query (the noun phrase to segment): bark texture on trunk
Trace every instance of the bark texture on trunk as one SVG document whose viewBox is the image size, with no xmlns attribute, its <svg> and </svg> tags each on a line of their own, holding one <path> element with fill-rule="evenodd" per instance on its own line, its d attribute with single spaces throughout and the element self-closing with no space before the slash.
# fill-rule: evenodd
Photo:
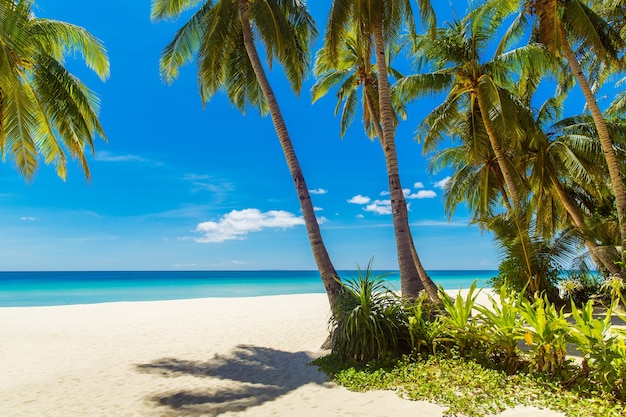
<svg viewBox="0 0 626 417">
<path fill-rule="evenodd" d="M 322 281 L 325 287 L 331 308 L 334 307 L 341 289 L 341 284 L 337 281 L 338 276 L 325 247 L 307 186 L 277 101 L 266 75 L 254 43 L 253 35 L 248 13 L 248 0 L 239 0 L 238 6 L 241 20 L 245 47 L 261 89 L 268 104 L 272 120 L 289 168 L 300 203 L 314 258 L 321 276 Z"/>
<path fill-rule="evenodd" d="M 485 129 L 489 138 L 490 143 L 506 185 L 508 196 L 509 194 L 514 209 L 518 207 L 519 203 L 519 194 L 508 166 L 507 165 L 504 153 L 498 141 L 496 133 L 490 120 L 488 114 L 487 104 L 480 88 L 476 88 L 476 99 L 478 104 Z"/>
<path fill-rule="evenodd" d="M 394 139 L 395 129 L 390 97 L 390 90 L 386 70 L 385 47 L 381 17 L 380 21 L 373 27 L 375 57 L 378 73 L 379 105 L 383 137 L 381 138 L 387 169 L 392 213 L 398 256 L 398 262 L 400 271 L 402 296 L 409 299 L 416 299 L 421 291 L 425 289 L 416 268 L 411 251 L 411 243 L 406 202 L 404 196 L 400 181 L 398 165 Z"/>
<path fill-rule="evenodd" d="M 611 183 L 614 195 L 620 231 L 622 262 L 624 261 L 624 250 L 626 250 L 626 194 L 624 184 L 620 172 L 618 159 L 614 149 L 614 145 L 609 133 L 606 122 L 593 93 L 578 61 L 570 45 L 565 36 L 564 28 L 561 28 L 563 40 L 563 46 L 568 63 L 584 95 L 587 105 L 592 116 L 607 164 Z"/>
</svg>

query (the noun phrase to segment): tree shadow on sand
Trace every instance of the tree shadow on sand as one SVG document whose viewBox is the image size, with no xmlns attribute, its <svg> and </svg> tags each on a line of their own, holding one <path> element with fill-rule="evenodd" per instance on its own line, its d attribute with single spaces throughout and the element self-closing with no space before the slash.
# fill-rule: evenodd
<svg viewBox="0 0 626 417">
<path fill-rule="evenodd" d="M 309 363 L 316 357 L 304 352 L 288 352 L 256 346 L 239 345 L 229 355 L 217 355 L 207 362 L 181 360 L 173 358 L 165 358 L 146 364 L 137 365 L 137 369 L 143 373 L 156 374 L 167 378 L 178 377 L 188 377 L 199 378 L 191 383 L 195 389 L 165 393 L 151 397 L 151 401 L 167 408 L 163 416 L 177 415 L 194 416 L 216 416 L 229 411 L 241 411 L 271 401 L 304 385 L 312 383 L 322 385 L 328 384 L 327 376 Z"/>
</svg>

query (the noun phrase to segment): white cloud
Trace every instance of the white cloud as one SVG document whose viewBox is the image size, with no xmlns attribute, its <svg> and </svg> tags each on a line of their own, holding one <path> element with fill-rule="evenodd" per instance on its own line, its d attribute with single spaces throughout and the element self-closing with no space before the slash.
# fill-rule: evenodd
<svg viewBox="0 0 626 417">
<path fill-rule="evenodd" d="M 381 196 L 389 196 L 390 194 L 390 192 L 388 191 L 383 191 L 378 194 Z"/>
<path fill-rule="evenodd" d="M 430 190 L 421 190 L 416 194 L 416 198 L 419 199 L 424 199 L 435 198 L 437 195 L 434 191 Z"/>
<path fill-rule="evenodd" d="M 356 217 L 356 218 L 361 219 L 365 218 L 364 217 L 364 215 L 362 214 L 358 214 Z"/>
<path fill-rule="evenodd" d="M 25 221 L 33 221 L 37 220 L 33 217 L 28 216 L 24 216 L 20 218 L 20 220 Z"/>
<path fill-rule="evenodd" d="M 361 205 L 368 204 L 371 200 L 369 197 L 363 196 L 359 194 L 360 195 L 357 195 L 348 200 L 347 201 L 352 204 L 357 204 Z"/>
<path fill-rule="evenodd" d="M 115 155 L 109 152 L 105 151 L 101 151 L 97 153 L 95 160 L 99 161 L 108 162 L 138 162 L 145 163 L 152 162 L 148 159 L 140 156 L 134 155 Z"/>
<path fill-rule="evenodd" d="M 314 207 L 314 211 L 323 211 L 323 208 L 319 207 Z"/>
<path fill-rule="evenodd" d="M 364 209 L 364 211 L 371 212 L 382 215 L 387 215 L 392 213 L 391 204 L 391 200 L 374 200 L 372 203 L 367 205 Z"/>
<path fill-rule="evenodd" d="M 193 239 L 201 243 L 214 243 L 223 242 L 227 240 L 244 240 L 249 232 L 257 232 L 267 228 L 291 228 L 295 226 L 304 224 L 303 218 L 283 210 L 273 210 L 266 212 L 262 212 L 257 209 L 245 209 L 243 210 L 234 210 L 229 213 L 224 215 L 218 222 L 213 221 L 209 221 L 198 224 L 196 231 L 202 233 L 204 237 Z"/>
<path fill-rule="evenodd" d="M 434 185 L 436 188 L 445 189 L 446 185 L 451 179 L 451 177 L 449 176 L 435 183 Z"/>
<path fill-rule="evenodd" d="M 320 188 L 316 189 L 313 189 L 309 190 L 309 193 L 314 194 L 320 195 L 329 193 L 328 192 L 328 190 Z"/>
<path fill-rule="evenodd" d="M 414 188 L 415 188 L 419 189 L 424 188 L 424 184 L 421 182 L 417 182 L 414 184 Z"/>
</svg>

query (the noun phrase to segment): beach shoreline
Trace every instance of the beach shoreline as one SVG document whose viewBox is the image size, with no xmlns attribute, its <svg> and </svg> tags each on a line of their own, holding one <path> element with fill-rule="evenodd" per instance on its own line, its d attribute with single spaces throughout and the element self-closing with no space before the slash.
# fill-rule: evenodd
<svg viewBox="0 0 626 417">
<path fill-rule="evenodd" d="M 14 417 L 37 415 L 48 416 L 300 416 L 329 416 L 342 415 L 365 416 L 408 415 L 442 416 L 444 408 L 433 404 L 404 400 L 391 391 L 354 393 L 329 381 L 327 376 L 309 363 L 316 358 L 329 352 L 319 349 L 328 334 L 329 307 L 325 293 L 239 298 L 213 298 L 167 301 L 123 302 L 45 307 L 1 307 L 0 313 L 0 415 Z M 530 409 L 517 409 L 505 411 L 505 416 L 561 416 L 550 411 Z"/>
</svg>

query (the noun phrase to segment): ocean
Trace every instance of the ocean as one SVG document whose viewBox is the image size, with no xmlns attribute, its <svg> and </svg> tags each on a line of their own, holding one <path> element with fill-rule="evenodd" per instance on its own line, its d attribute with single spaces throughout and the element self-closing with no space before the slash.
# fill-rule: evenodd
<svg viewBox="0 0 626 417">
<path fill-rule="evenodd" d="M 315 293 L 325 293 L 318 271 L 267 271 L 101 271 L 43 272 L 0 272 L 0 307 L 44 306 L 129 301 L 148 301 L 214 297 L 249 297 L 258 296 Z M 431 278 L 445 289 L 467 288 L 476 280 L 479 287 L 488 286 L 488 279 L 496 275 L 498 271 L 474 270 L 429 271 Z M 395 271 L 373 271 L 373 275 L 382 275 L 391 289 L 400 289 L 399 273 Z M 357 271 L 339 271 L 341 277 L 356 277 Z"/>
</svg>

